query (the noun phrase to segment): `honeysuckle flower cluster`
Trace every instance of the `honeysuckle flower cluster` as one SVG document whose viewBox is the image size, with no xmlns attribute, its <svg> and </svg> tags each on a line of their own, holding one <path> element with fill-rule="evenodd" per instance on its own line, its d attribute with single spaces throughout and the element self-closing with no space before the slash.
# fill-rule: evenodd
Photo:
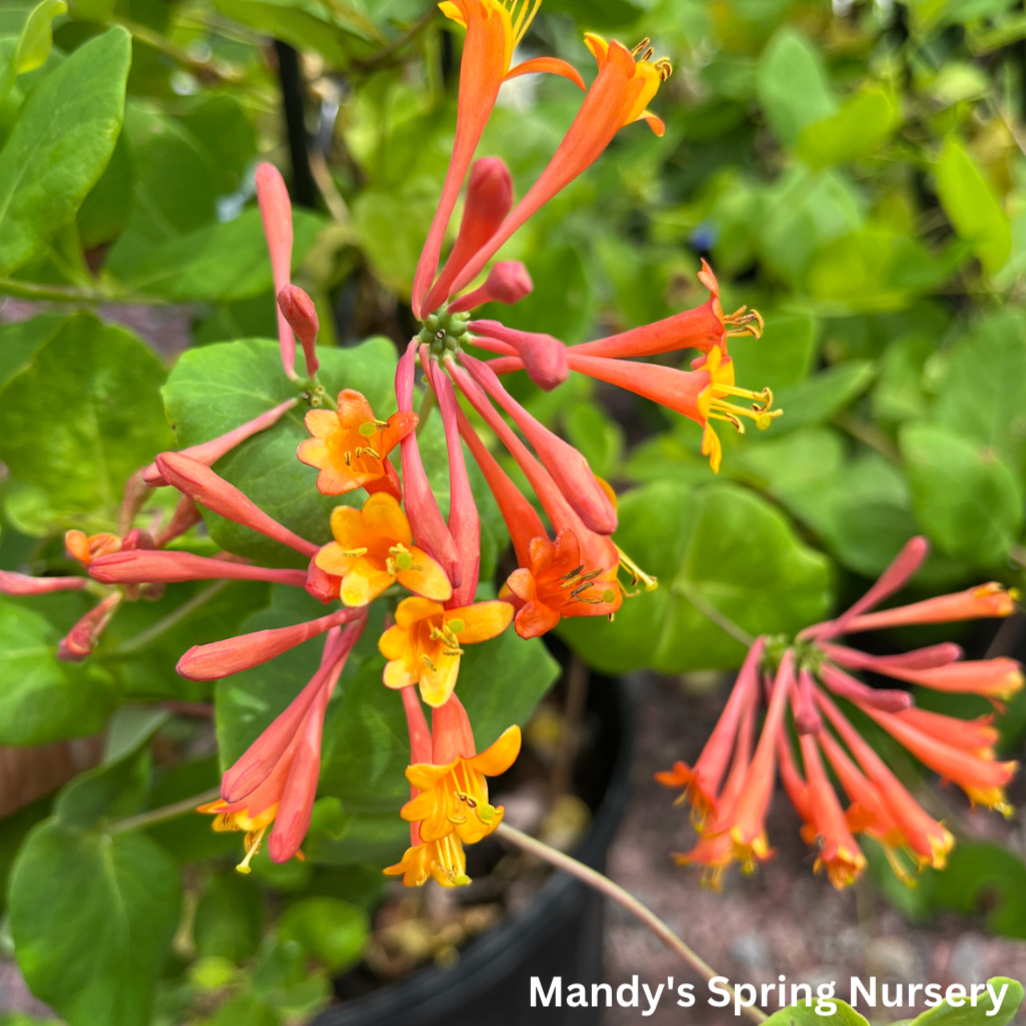
<svg viewBox="0 0 1026 1026">
<path fill-rule="evenodd" d="M 179 452 L 164 452 L 128 482 L 118 535 L 68 532 L 67 550 L 87 568 L 90 577 L 35 579 L 4 573 L 0 589 L 13 595 L 90 587 L 101 599 L 61 643 L 61 658 L 85 659 L 121 602 L 157 596 L 168 582 L 255 579 L 304 589 L 330 609 L 311 621 L 192 647 L 178 659 L 177 673 L 193 681 L 213 681 L 264 663 L 303 643 L 323 644 L 319 670 L 223 777 L 220 799 L 198 810 L 214 816 L 214 829 L 244 832 L 243 873 L 264 844 L 276 863 L 300 856 L 317 789 L 326 708 L 376 599 L 395 603 L 378 646 L 386 660 L 382 684 L 399 692 L 409 728 L 411 798 L 401 813 L 411 825 L 411 846 L 392 872 L 412 887 L 433 878 L 446 887 L 467 883 L 464 845 L 479 842 L 502 821 L 502 809 L 489 804 L 486 778 L 508 770 L 520 750 L 520 729 L 512 725 L 491 747 L 478 754 L 466 711 L 456 694 L 464 646 L 495 638 L 512 624 L 522 639 L 542 636 L 566 616 L 613 616 L 635 585 L 658 586 L 611 538 L 617 526 L 616 495 L 576 449 L 535 419 L 503 386 L 500 376 L 522 368 L 541 389 L 555 389 L 573 371 L 635 392 L 689 418 L 702 427 L 702 450 L 717 471 L 722 457 L 715 422 L 766 428 L 778 414 L 769 391 L 737 388 L 727 342 L 733 335 L 761 335 L 762 318 L 745 308 L 725 316 L 714 274 L 704 262 L 698 278 L 711 294 L 702 306 L 607 338 L 572 347 L 545 333 L 516 330 L 472 315 L 483 303 L 515 304 L 534 288 L 525 266 L 515 261 L 490 262 L 505 242 L 538 210 L 597 160 L 621 129 L 642 120 L 659 136 L 664 123 L 648 109 L 672 69 L 644 40 L 633 48 L 589 34 L 584 38 L 598 65 L 590 87 L 572 65 L 545 56 L 512 67 L 515 48 L 529 29 L 541 0 L 456 0 L 439 5 L 465 32 L 454 149 L 439 202 L 412 283 L 411 309 L 422 326 L 399 358 L 395 381 L 397 413 L 380 420 L 362 393 L 346 388 L 332 399 L 318 380 L 317 315 L 310 297 L 290 281 L 293 236 L 290 200 L 280 173 L 265 163 L 254 178 L 274 279 L 282 369 L 298 396 L 218 438 Z M 301 402 L 309 406 L 297 459 L 318 471 L 310 486 L 331 497 L 364 490 L 361 508 L 339 505 L 330 517 L 332 542 L 318 546 L 276 521 L 213 469 L 219 459 L 249 436 L 268 429 Z M 473 160 L 503 80 L 530 73 L 556 73 L 585 92 L 577 114 L 545 170 L 517 204 L 508 167 L 495 156 Z M 226 552 L 212 558 L 165 547 L 199 523 L 202 508 L 294 549 L 307 564 L 306 570 L 261 568 Z M 507 525 L 518 564 L 495 598 L 479 599 L 480 527 L 463 446 L 478 464 Z M 418 448 L 414 393 L 418 367 L 444 427 L 449 466 L 450 512 L 442 516 Z M 182 498 L 169 523 L 150 532 L 132 527 L 153 487 L 176 488 Z M 485 423 L 523 473 L 542 512 L 518 489 L 471 424 L 471 411 Z M 643 357 L 698 349 L 690 370 L 643 362 Z M 442 263 L 447 231 L 465 184 L 466 197 L 456 238 Z M 304 354 L 306 378 L 296 370 L 297 340 Z"/>
<path fill-rule="evenodd" d="M 926 540 L 918 536 L 909 542 L 866 594 L 838 618 L 806 628 L 793 639 L 759 637 L 751 646 L 718 723 L 693 767 L 681 761 L 655 778 L 666 787 L 682 790 L 678 803 L 690 803 L 699 841 L 691 851 L 673 856 L 679 864 L 702 866 L 704 883 L 718 890 L 725 870 L 736 861 L 748 873 L 772 855 L 764 825 L 777 776 L 803 823 L 802 837 L 816 852 L 815 871 L 823 870 L 837 889 L 854 883 L 867 865 L 856 835 L 870 836 L 880 845 L 897 877 L 911 885 L 913 870 L 944 867 L 955 840 L 945 826 L 927 812 L 864 737 L 841 706 L 847 704 L 881 728 L 925 766 L 963 790 L 971 802 L 1011 815 L 1004 791 L 1018 764 L 997 759 L 993 748 L 1000 736 L 987 717 L 969 721 L 916 707 L 909 691 L 871 687 L 847 671 L 862 670 L 937 691 L 985 696 L 997 706 L 1024 686 L 1021 664 L 1009 658 L 963 660 L 960 646 L 947 642 L 897 655 L 871 656 L 842 643 L 846 636 L 869 630 L 1009 616 L 1017 596 L 995 582 L 892 609 L 874 610 L 912 577 L 929 551 Z M 755 744 L 755 714 L 765 700 L 766 713 Z M 849 805 L 845 809 L 829 775 L 831 771 Z"/>
</svg>

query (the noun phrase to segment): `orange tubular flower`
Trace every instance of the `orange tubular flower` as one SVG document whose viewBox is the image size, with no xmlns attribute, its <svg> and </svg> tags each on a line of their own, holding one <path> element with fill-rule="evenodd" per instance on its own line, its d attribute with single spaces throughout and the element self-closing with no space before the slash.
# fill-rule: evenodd
<svg viewBox="0 0 1026 1026">
<path fill-rule="evenodd" d="M 418 792 L 403 808 L 401 814 L 406 821 L 419 823 L 421 840 L 428 843 L 439 841 L 454 832 L 464 844 L 476 843 L 492 832 L 503 819 L 504 808 L 490 805 L 486 777 L 500 775 L 511 767 L 520 752 L 521 734 L 518 726 L 511 726 L 484 752 L 477 754 L 467 714 L 456 695 L 452 695 L 447 702 L 433 712 L 433 751 L 431 763 L 415 763 L 407 768 L 406 777 Z"/>
<path fill-rule="evenodd" d="M 852 833 L 866 833 L 879 843 L 895 875 L 908 886 L 914 886 L 914 881 L 905 864 L 898 856 L 898 849 L 907 849 L 905 838 L 888 809 L 880 793 L 856 765 L 828 730 L 823 730 L 816 736 L 820 745 L 851 804 L 846 813 L 846 820 Z"/>
<path fill-rule="evenodd" d="M 722 447 L 713 427 L 713 421 L 726 421 L 743 434 L 743 418 L 751 418 L 762 431 L 783 411 L 772 409 L 773 396 L 769 388 L 756 392 L 735 387 L 733 361 L 723 358 L 721 350 L 716 347 L 710 350 L 704 368 L 692 371 L 685 371 L 666 366 L 578 354 L 579 346 L 567 350 L 567 360 L 571 369 L 636 393 L 693 420 L 703 427 L 702 454 L 708 456 L 713 472 L 718 472 L 722 457 Z M 752 409 L 728 401 L 727 396 L 751 400 Z"/>
<path fill-rule="evenodd" d="M 517 612 L 516 630 L 523 637 L 535 637 L 554 627 L 560 616 L 610 615 L 618 611 L 624 597 L 617 577 L 620 563 L 626 567 L 636 582 L 643 579 L 647 591 L 657 587 L 656 579 L 643 573 L 607 536 L 589 531 L 549 474 L 489 404 L 471 378 L 451 363 L 450 370 L 466 395 L 494 429 L 527 477 L 560 538 L 565 530 L 577 541 L 579 561 L 569 562 L 556 584 L 553 568 L 570 555 L 566 538 L 561 549 L 553 547 L 551 563 L 545 544 L 549 538 L 533 508 L 491 456 L 461 411 L 458 415 L 459 431 L 476 459 L 498 503 L 513 542 L 520 566 L 505 584 L 499 597 L 513 602 Z M 541 583 L 534 575 L 535 565 L 541 575 Z"/>
<path fill-rule="evenodd" d="M 992 716 L 984 716 L 972 721 L 967 721 L 916 707 L 911 707 L 900 714 L 902 720 L 922 733 L 926 734 L 985 759 L 994 759 L 993 748 L 1000 738 L 1000 731 L 991 725 Z"/>
<path fill-rule="evenodd" d="M 471 881 L 466 872 L 466 858 L 462 842 L 456 833 L 450 833 L 440 840 L 433 842 L 423 842 L 418 839 L 407 849 L 399 863 L 385 868 L 383 872 L 387 875 L 401 876 L 403 885 L 407 887 L 421 886 L 432 878 L 441 885 L 448 888 L 468 885 Z M 411 838 L 419 838 L 415 823 L 411 832 Z"/>
<path fill-rule="evenodd" d="M 449 0 L 438 5 L 445 15 L 465 28 L 467 33 L 462 56 L 456 132 L 451 159 L 439 204 L 415 273 L 412 301 L 414 315 L 419 319 L 432 311 L 421 308 L 436 273 L 444 235 L 476 148 L 493 109 L 502 83 L 509 78 L 534 72 L 551 72 L 570 79 L 583 90 L 584 84 L 577 71 L 563 61 L 552 58 L 539 58 L 510 69 L 514 50 L 527 32 L 542 0 Z"/>
<path fill-rule="evenodd" d="M 520 603 L 516 614 L 515 629 L 522 638 L 538 637 L 554 628 L 562 616 L 597 615 L 613 615 L 620 607 L 623 597 L 617 582 L 618 563 L 587 569 L 579 540 L 572 530 L 566 528 L 558 532 L 554 544 L 545 534 L 530 541 L 528 565 L 511 572 L 500 596 L 513 595 Z"/>
<path fill-rule="evenodd" d="M 664 133 L 663 123 L 646 108 L 672 70 L 667 59 L 650 60 L 653 54 L 646 39 L 631 51 L 618 42 L 608 43 L 596 35 L 586 34 L 585 39 L 598 64 L 598 74 L 587 93 L 575 119 L 550 162 L 534 185 L 509 215 L 500 229 L 467 265 L 456 280 L 449 294 L 458 292 L 477 276 L 491 257 L 533 214 L 597 160 L 621 128 L 643 118 L 658 136 Z"/>
<path fill-rule="evenodd" d="M 403 600 L 395 610 L 396 623 L 379 638 L 379 650 L 388 659 L 383 678 L 386 686 L 397 690 L 419 683 L 422 699 L 435 709 L 447 702 L 455 687 L 464 644 L 485 641 L 497 636 L 509 626 L 513 616 L 512 605 L 501 601 L 488 601 L 446 610 L 440 603 L 426 598 L 414 597 Z"/>
<path fill-rule="evenodd" d="M 937 772 L 942 778 L 953 782 L 963 789 L 973 804 L 980 804 L 999 811 L 1008 818 L 1013 810 L 1007 801 L 1004 790 L 1019 766 L 1015 761 L 999 762 L 993 759 L 993 752 L 987 749 L 987 757 L 981 757 L 920 730 L 902 714 L 888 714 L 867 706 L 862 709 L 925 765 Z M 954 725 L 960 722 L 949 717 Z"/>
<path fill-rule="evenodd" d="M 671 770 L 654 774 L 656 781 L 671 789 L 683 789 L 675 804 L 690 801 L 692 806 L 692 821 L 701 833 L 707 816 L 717 811 L 719 805 L 717 794 L 732 752 L 743 714 L 757 705 L 758 671 L 765 647 L 765 638 L 759 637 L 751 646 L 721 716 L 693 768 L 681 761 L 675 762 Z"/>
<path fill-rule="evenodd" d="M 749 873 L 753 871 L 757 862 L 765 861 L 772 856 L 765 830 L 765 818 L 772 800 L 775 772 L 776 736 L 781 731 L 788 700 L 795 683 L 793 651 L 789 648 L 784 654 L 773 684 L 773 690 L 759 742 L 731 817 L 730 837 L 733 843 L 734 856 L 741 864 L 744 872 Z"/>
<path fill-rule="evenodd" d="M 863 653 L 840 646 L 826 644 L 822 647 L 836 663 L 850 668 L 870 670 L 906 682 L 943 692 L 977 694 L 995 701 L 1008 700 L 1023 687 L 1024 679 L 1020 662 L 1007 657 L 997 657 L 993 659 L 955 662 L 921 668 L 902 664 L 901 659 L 867 656 Z"/>
<path fill-rule="evenodd" d="M 212 824 L 215 831 L 245 831 L 245 857 L 236 870 L 249 874 L 251 860 L 259 851 L 266 831 L 274 824 L 269 846 L 271 860 L 280 863 L 300 854 L 300 846 L 309 827 L 319 774 L 321 737 L 327 704 L 349 656 L 365 625 L 365 617 L 342 631 L 336 627 L 327 636 L 319 670 L 296 699 L 254 742 L 223 779 L 221 798 L 196 810 L 217 817 Z"/>
<path fill-rule="evenodd" d="M 313 562 L 319 570 L 341 579 L 340 597 L 346 606 L 365 606 L 396 582 L 429 599 L 445 601 L 452 595 L 452 588 L 441 566 L 424 551 L 414 545 L 408 520 L 395 497 L 385 491 L 369 497 L 362 510 L 339 505 L 331 515 L 331 528 L 336 541 L 327 544 L 317 554 Z"/>
<path fill-rule="evenodd" d="M 320 470 L 317 480 L 317 489 L 324 495 L 338 495 L 363 487 L 370 493 L 384 491 L 398 498 L 402 497 L 398 477 L 388 458 L 388 454 L 418 423 L 419 417 L 413 412 L 399 412 L 384 422 L 376 420 L 368 401 L 359 391 L 347 389 L 339 393 L 336 411 L 312 410 L 305 416 L 305 425 L 313 437 L 300 444 L 297 454 L 301 462 Z"/>
<path fill-rule="evenodd" d="M 753 701 L 746 707 L 739 729 L 731 767 L 719 798 L 716 814 L 696 845 L 689 853 L 673 853 L 674 862 L 682 866 L 697 864 L 703 866 L 701 885 L 715 891 L 720 891 L 722 887 L 722 876 L 735 857 L 734 846 L 729 830 L 735 806 L 744 785 L 751 759 L 756 705 Z"/>
<path fill-rule="evenodd" d="M 704 304 L 656 322 L 602 339 L 573 346 L 573 352 L 580 355 L 613 358 L 631 357 L 636 358 L 692 348 L 708 353 L 715 347 L 727 356 L 727 337 L 745 335 L 760 338 L 764 324 L 758 312 L 744 307 L 725 317 L 720 303 L 718 282 L 709 264 L 703 259 L 698 279 L 710 292 L 709 298 Z"/>
<path fill-rule="evenodd" d="M 815 696 L 821 710 L 852 753 L 863 772 L 879 793 L 888 811 L 901 832 L 920 867 L 929 865 L 936 869 L 945 868 L 948 854 L 954 845 L 954 839 L 944 826 L 926 813 L 873 749 L 869 746 L 831 700 L 818 688 Z"/>
<path fill-rule="evenodd" d="M 991 582 L 957 593 L 940 596 L 920 602 L 891 609 L 856 616 L 845 625 L 845 634 L 894 626 L 932 624 L 992 617 L 1006 617 L 1015 611 L 1015 604 L 1019 596 L 1015 590 L 1009 590 L 999 583 Z"/>
<path fill-rule="evenodd" d="M 410 887 L 421 886 L 433 877 L 440 885 L 450 888 L 470 884 L 470 879 L 466 873 L 466 862 L 462 841 L 456 832 L 450 832 L 440 839 L 429 842 L 422 840 L 419 821 L 410 824 L 411 842 L 400 863 L 383 869 L 385 875 L 401 875 L 404 886 Z M 432 734 L 427 725 L 415 688 L 409 687 L 401 691 L 410 739 L 411 763 L 415 765 L 427 765 L 433 760 Z M 419 793 L 415 786 L 411 786 L 411 799 L 416 799 Z M 465 723 L 465 732 L 470 735 L 469 721 Z M 468 746 L 473 747 L 472 735 Z"/>
<path fill-rule="evenodd" d="M 823 766 L 815 734 L 805 734 L 799 738 L 806 774 L 811 825 L 815 833 L 813 840 L 818 844 L 815 871 L 825 869 L 831 884 L 838 890 L 854 883 L 865 867 L 866 860 L 853 836 L 843 811 Z"/>
</svg>

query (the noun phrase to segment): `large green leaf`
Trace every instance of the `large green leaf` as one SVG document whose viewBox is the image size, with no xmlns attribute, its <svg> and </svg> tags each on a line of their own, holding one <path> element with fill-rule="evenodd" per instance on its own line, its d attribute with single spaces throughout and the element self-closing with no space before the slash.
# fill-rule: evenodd
<svg viewBox="0 0 1026 1026">
<path fill-rule="evenodd" d="M 744 648 L 710 621 L 688 598 L 693 595 L 752 634 L 794 632 L 827 613 L 831 599 L 829 564 L 824 557 L 801 543 L 784 517 L 770 505 L 738 486 L 718 483 L 694 490 L 669 482 L 658 482 L 628 493 L 621 502 L 617 542 L 642 568 L 660 578 L 658 590 L 626 599 L 612 624 L 593 618 L 563 619 L 559 631 L 590 664 L 607 672 L 622 672 L 647 665 L 670 674 L 700 668 L 727 668 L 740 665 Z"/>
<path fill-rule="evenodd" d="M 759 101 L 768 122 L 780 141 L 786 145 L 794 144 L 805 127 L 832 115 L 837 108 L 819 52 L 805 36 L 789 27 L 784 27 L 773 36 L 763 53 L 758 66 L 756 83 Z"/>
<path fill-rule="evenodd" d="M 53 19 L 67 11 L 67 4 L 62 0 L 41 0 L 30 13 L 20 36 L 14 62 L 15 70 L 18 75 L 33 71 L 44 65 L 49 57 L 53 45 L 52 26 Z"/>
<path fill-rule="evenodd" d="M 987 180 L 966 148 L 952 135 L 947 138 L 935 169 L 938 194 L 943 209 L 958 234 L 973 246 L 974 252 L 987 272 L 994 273 L 1004 265 L 1011 252 L 1012 238 L 1010 225 L 993 184 Z"/>
<path fill-rule="evenodd" d="M 936 387 L 937 398 L 928 418 L 945 425 L 965 438 L 994 449 L 1021 475 L 1026 468 L 1026 320 L 1020 310 L 1008 309 L 996 313 L 980 324 L 970 336 L 960 341 L 951 349 L 941 378 Z"/>
<path fill-rule="evenodd" d="M 839 433 L 831 429 L 807 427 L 779 438 L 768 438 L 756 445 L 739 446 L 734 452 L 730 469 L 738 479 L 752 485 L 779 501 L 789 513 L 814 531 L 841 563 L 863 576 L 876 576 L 886 567 L 917 528 L 911 513 L 910 491 L 901 471 L 875 452 L 851 457 Z"/>
<path fill-rule="evenodd" d="M 988 1023 L 997 1026 L 1006 1026 L 1013 1021 L 1022 1002 L 1024 993 L 1022 983 L 1006 977 L 992 977 L 987 982 L 987 990 L 977 996 L 974 1004 L 957 994 L 951 996 L 959 1000 L 957 1005 L 946 1000 L 939 1005 L 922 1013 L 913 1020 L 907 1020 L 894 1026 L 983 1026 Z M 965 985 L 964 990 L 968 993 L 969 987 Z"/>
<path fill-rule="evenodd" d="M 0 273 L 8 273 L 40 254 L 58 231 L 72 221 L 81 203 L 100 177 L 111 156 L 122 124 L 126 81 L 131 57 L 130 35 L 123 28 L 116 27 L 79 48 L 38 86 L 26 101 L 17 122 L 0 155 Z"/>
<path fill-rule="evenodd" d="M 0 389 L 17 372 L 27 366 L 38 349 L 58 332 L 64 323 L 64 318 L 55 314 L 44 314 L 30 320 L 0 325 Z"/>
<path fill-rule="evenodd" d="M 229 302 L 254 297 L 272 288 L 273 280 L 259 211 L 252 207 L 235 220 L 207 225 L 193 232 L 172 238 L 146 251 L 131 267 L 123 266 L 124 258 L 119 262 L 120 274 L 126 286 L 148 293 L 182 301 Z M 313 245 L 323 222 L 321 217 L 296 209 L 293 213 L 294 240 L 293 266 L 298 267 Z"/>
<path fill-rule="evenodd" d="M 992 450 L 981 446 L 942 425 L 914 422 L 905 426 L 900 433 L 900 445 L 912 493 L 915 516 L 922 529 L 945 553 L 981 567 L 995 566 L 1005 557 L 1023 522 L 1023 501 L 1022 486 L 1005 461 Z"/>
<path fill-rule="evenodd" d="M 796 152 L 813 170 L 870 155 L 883 145 L 899 125 L 901 116 L 893 92 L 878 86 L 869 86 L 848 99 L 836 113 L 806 126 L 798 137 Z"/>
<path fill-rule="evenodd" d="M 366 44 L 378 36 L 374 24 L 353 5 L 345 2 L 319 3 L 308 0 L 215 0 L 214 5 L 223 14 L 303 50 L 315 50 L 339 69 L 347 67 L 353 55 L 369 55 L 373 49 Z"/>
<path fill-rule="evenodd" d="M 34 993 L 57 1010 L 73 1026 L 145 1026 L 149 1023 L 154 989 L 179 916 L 180 890 L 176 865 L 151 839 L 132 832 L 112 836 L 79 830 L 51 819 L 31 833 L 18 859 L 10 882 L 10 927 L 20 968 Z"/>
<path fill-rule="evenodd" d="M 165 374 L 158 359 L 138 338 L 122 328 L 105 325 L 92 315 L 78 314 L 65 319 L 60 329 L 35 350 L 27 367 L 10 377 L 0 393 L 0 459 L 7 463 L 15 480 L 43 492 L 62 521 L 97 510 L 112 511 L 120 503 L 126 479 L 173 441 L 160 413 L 159 388 Z"/>
<path fill-rule="evenodd" d="M 154 248 L 214 221 L 219 187 L 217 166 L 210 152 L 182 123 L 137 101 L 127 105 L 124 128 L 126 155 L 134 172 L 129 193 L 121 196 L 123 212 L 129 212 L 128 225 L 107 258 L 106 268 L 118 277 L 131 277 Z"/>
<path fill-rule="evenodd" d="M 119 693 L 110 674 L 93 662 L 77 665 L 58 661 L 55 655 L 60 633 L 43 617 L 11 601 L 0 599 L 0 745 L 37 745 L 60 739 L 85 736 L 99 732 L 117 704 Z"/>
<path fill-rule="evenodd" d="M 831 999 L 830 1003 L 834 1005 L 834 1012 L 830 1014 L 817 1012 L 817 1003 L 813 1001 L 803 1002 L 779 1010 L 767 1019 L 765 1026 L 868 1026 L 868 1020 L 843 1001 Z"/>
<path fill-rule="evenodd" d="M 180 447 L 191 446 L 215 437 L 250 420 L 300 392 L 286 377 L 281 366 L 278 343 L 266 340 L 250 340 L 203 347 L 184 352 L 163 389 L 168 418 L 175 429 Z M 329 519 L 332 508 L 342 503 L 362 505 L 362 491 L 344 496 L 322 496 L 316 488 L 317 471 L 300 463 L 295 454 L 300 442 L 310 437 L 302 422 L 306 409 L 301 403 L 271 428 L 244 442 L 216 464 L 216 471 L 240 489 L 270 515 L 304 537 L 321 544 L 330 540 Z M 396 409 L 392 388 L 397 356 L 393 343 L 378 336 L 350 349 L 321 349 L 320 379 L 332 397 L 345 387 L 363 391 L 378 416 L 384 418 Z M 205 517 L 212 536 L 223 548 L 261 561 L 296 562 L 295 553 L 247 529 L 206 512 Z"/>
</svg>

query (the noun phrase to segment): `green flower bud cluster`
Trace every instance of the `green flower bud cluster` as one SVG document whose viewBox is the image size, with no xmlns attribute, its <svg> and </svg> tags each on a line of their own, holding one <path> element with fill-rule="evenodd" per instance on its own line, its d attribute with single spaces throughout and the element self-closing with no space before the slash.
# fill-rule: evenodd
<svg viewBox="0 0 1026 1026">
<path fill-rule="evenodd" d="M 460 341 L 468 332 L 469 313 L 450 313 L 444 309 L 429 315 L 423 322 L 423 327 L 417 336 L 420 342 L 429 346 L 431 355 L 439 359 L 447 353 L 454 354 L 460 352 Z"/>
</svg>

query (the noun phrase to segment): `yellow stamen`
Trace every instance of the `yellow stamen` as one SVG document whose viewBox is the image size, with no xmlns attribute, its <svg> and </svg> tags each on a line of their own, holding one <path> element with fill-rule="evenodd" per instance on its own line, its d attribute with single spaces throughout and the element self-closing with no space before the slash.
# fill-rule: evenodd
<svg viewBox="0 0 1026 1026">
<path fill-rule="evenodd" d="M 251 861 L 260 850 L 263 838 L 270 825 L 268 824 L 255 833 L 248 833 L 244 840 L 244 845 L 246 852 L 245 857 L 241 863 L 236 866 L 236 871 L 247 876 L 251 871 Z"/>
<path fill-rule="evenodd" d="M 514 49 L 519 44 L 527 33 L 541 5 L 542 0 L 502 0 L 509 12 L 513 29 L 513 45 Z"/>
<path fill-rule="evenodd" d="M 636 586 L 639 582 L 643 582 L 646 591 L 650 592 L 658 589 L 658 578 L 645 573 L 617 544 L 616 548 L 619 556 L 620 564 L 631 576 L 632 584 Z"/>
<path fill-rule="evenodd" d="M 725 420 L 731 423 L 739 433 L 744 433 L 744 428 L 740 418 L 751 418 L 759 430 L 765 430 L 772 421 L 783 414 L 782 409 L 772 410 L 765 408 L 765 398 L 759 393 L 748 393 L 745 398 L 757 398 L 761 406 L 753 405 L 753 409 L 749 410 L 736 404 L 730 403 L 718 398 L 712 398 L 709 403 L 709 419 Z M 748 390 L 733 389 L 717 386 L 715 391 L 735 395 L 740 395 Z M 772 403 L 772 394 L 768 401 Z"/>
<path fill-rule="evenodd" d="M 761 338 L 764 328 L 764 321 L 760 313 L 756 309 L 748 310 L 747 306 L 743 306 L 732 314 L 725 316 L 723 320 L 727 335 L 735 337 L 749 335 L 757 339 Z"/>
</svg>

